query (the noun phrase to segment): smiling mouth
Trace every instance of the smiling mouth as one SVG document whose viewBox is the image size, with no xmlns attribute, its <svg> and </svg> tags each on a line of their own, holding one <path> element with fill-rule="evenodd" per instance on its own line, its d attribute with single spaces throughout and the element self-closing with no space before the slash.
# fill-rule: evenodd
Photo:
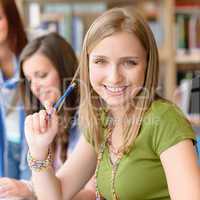
<svg viewBox="0 0 200 200">
<path fill-rule="evenodd" d="M 42 99 L 47 97 L 52 93 L 49 91 L 42 91 L 44 92 L 40 92 L 38 96 L 38 97 Z"/>
<path fill-rule="evenodd" d="M 106 90 L 107 91 L 111 94 L 114 95 L 122 95 L 124 93 L 128 86 L 124 86 L 118 87 L 114 86 L 116 87 L 104 85 L 104 87 Z"/>
</svg>

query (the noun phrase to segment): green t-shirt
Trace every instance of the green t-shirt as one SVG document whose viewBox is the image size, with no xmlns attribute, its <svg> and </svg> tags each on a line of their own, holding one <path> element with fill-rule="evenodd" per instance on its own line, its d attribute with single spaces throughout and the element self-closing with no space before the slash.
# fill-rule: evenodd
<svg viewBox="0 0 200 200">
<path fill-rule="evenodd" d="M 136 139 L 132 149 L 129 154 L 123 156 L 118 168 L 115 181 L 115 190 L 120 199 L 121 200 L 170 200 L 166 178 L 160 159 L 160 154 L 168 148 L 185 139 L 190 139 L 195 140 L 195 135 L 190 125 L 178 108 L 167 102 L 162 100 L 158 100 L 153 102 L 151 106 L 145 115 L 142 124 L 139 135 Z M 112 169 L 107 146 L 102 158 L 97 176 L 97 182 L 99 190 L 106 200 L 112 200 L 111 183 L 111 175 Z"/>
</svg>

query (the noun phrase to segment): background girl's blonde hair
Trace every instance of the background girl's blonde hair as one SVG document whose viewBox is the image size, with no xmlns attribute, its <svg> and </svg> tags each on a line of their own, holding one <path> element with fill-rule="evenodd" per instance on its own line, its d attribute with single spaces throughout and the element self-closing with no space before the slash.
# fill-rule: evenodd
<svg viewBox="0 0 200 200">
<path fill-rule="evenodd" d="M 158 72 L 159 66 L 158 51 L 154 37 L 152 32 L 149 27 L 147 23 L 141 16 L 134 8 L 129 8 L 125 7 L 123 8 L 115 8 L 105 12 L 105 13 L 95 20 L 89 29 L 87 33 L 84 41 L 82 53 L 80 59 L 80 79 L 82 84 L 80 84 L 80 94 L 81 92 L 80 104 L 79 119 L 81 130 L 85 131 L 86 135 L 91 139 L 95 146 L 97 150 L 102 141 L 101 129 L 102 125 L 99 119 L 99 111 L 98 107 L 103 105 L 101 105 L 100 97 L 98 97 L 92 88 L 89 81 L 89 55 L 93 48 L 101 41 L 105 38 L 120 32 L 127 32 L 133 34 L 138 37 L 142 45 L 146 51 L 147 57 L 147 63 L 143 88 L 137 95 L 133 100 L 134 106 L 133 105 L 134 112 L 134 116 L 137 116 L 137 118 L 132 118 L 130 125 L 127 130 L 123 135 L 124 142 L 123 144 L 125 151 L 129 150 L 138 134 L 145 111 L 148 109 L 151 103 L 155 97 L 155 92 L 158 82 Z"/>
</svg>

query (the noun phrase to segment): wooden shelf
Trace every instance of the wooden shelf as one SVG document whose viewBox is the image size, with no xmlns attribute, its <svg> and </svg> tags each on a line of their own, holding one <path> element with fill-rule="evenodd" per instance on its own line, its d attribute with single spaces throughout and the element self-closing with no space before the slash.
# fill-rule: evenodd
<svg viewBox="0 0 200 200">
<path fill-rule="evenodd" d="M 175 0 L 176 4 L 190 4 L 188 5 L 193 4 L 200 4 L 200 1 L 198 0 L 176 0 L 176 2 Z"/>
<path fill-rule="evenodd" d="M 159 51 L 159 58 L 161 63 L 164 63 L 167 59 L 167 54 L 165 50 L 166 49 L 162 47 L 158 49 Z"/>
<path fill-rule="evenodd" d="M 193 54 L 188 54 L 186 53 L 182 55 L 178 55 L 177 53 L 176 58 L 176 63 L 179 64 L 200 64 L 200 51 L 197 55 L 197 53 Z"/>
<path fill-rule="evenodd" d="M 191 54 L 187 53 L 183 54 L 177 54 L 174 46 L 175 40 L 175 17 L 176 13 L 191 14 L 199 14 L 200 0 L 150 0 L 156 3 L 160 9 L 157 20 L 162 19 L 164 36 L 163 40 L 163 44 L 161 48 L 159 48 L 159 52 L 160 64 L 161 62 L 163 67 L 162 70 L 164 75 L 163 78 L 164 91 L 164 95 L 167 99 L 172 100 L 173 94 L 177 86 L 176 83 L 176 77 L 177 71 L 185 71 L 183 72 L 200 70 L 200 50 L 199 53 Z M 96 0 L 16 0 L 21 11 L 23 9 L 24 13 L 28 12 L 27 6 L 31 3 L 35 2 L 41 4 L 42 6 L 47 3 L 68 3 L 72 4 L 81 3 L 81 4 L 88 3 L 106 3 L 107 8 L 118 6 L 129 5 L 137 5 L 141 8 L 146 3 L 151 1 L 149 0 L 100 0 L 102 1 Z M 200 126 L 200 117 L 195 117 L 193 116 L 188 119 L 192 124 L 196 126 Z M 83 18 L 82 14 L 75 13 L 79 16 Z M 91 20 L 89 17 L 87 23 L 89 24 Z M 187 8 L 192 7 L 192 10 Z"/>
<path fill-rule="evenodd" d="M 100 0 L 102 1 L 96 0 L 19 0 L 24 3 L 20 3 L 24 5 L 24 12 L 26 17 L 27 12 L 29 3 L 33 3 L 34 2 L 38 3 L 42 6 L 47 3 L 71 3 L 69 4 L 78 3 L 82 3 L 80 4 L 89 3 L 106 3 L 107 8 L 111 8 L 111 7 L 128 5 L 133 6 L 131 5 L 138 6 L 139 6 L 142 12 L 145 4 L 148 8 L 148 3 L 152 4 L 151 3 L 151 2 L 155 4 L 158 10 L 158 19 L 156 13 L 156 20 L 161 20 L 163 25 L 164 38 L 163 39 L 163 47 L 159 49 L 159 54 L 161 63 L 164 63 L 164 73 L 166 74 L 164 82 L 164 96 L 168 99 L 170 99 L 176 87 L 176 69 L 175 54 L 175 50 L 173 50 L 174 32 L 174 26 L 175 0 L 119 0 Z"/>
<path fill-rule="evenodd" d="M 25 4 L 27 1 L 28 3 L 32 2 L 30 3 L 34 2 L 43 3 L 41 4 L 46 3 L 56 3 L 60 2 L 61 3 L 88 3 L 86 2 L 91 3 L 103 3 L 101 2 L 110 3 L 128 3 L 130 4 L 135 2 L 139 2 L 139 0 L 100 0 L 102 1 L 96 0 L 83 0 L 85 1 L 81 0 L 24 0 Z M 141 2 L 145 0 L 140 0 Z"/>
<path fill-rule="evenodd" d="M 192 63 L 186 63 L 184 64 L 177 64 L 177 67 L 178 71 L 183 72 L 193 71 L 197 71 L 200 70 L 200 63 L 196 64 Z"/>
<path fill-rule="evenodd" d="M 177 54 L 176 57 L 176 63 L 178 71 L 186 72 L 189 71 L 193 71 L 200 70 L 200 51 L 198 54 L 197 52 L 193 54 L 186 53 L 179 55 L 181 54 Z"/>
<path fill-rule="evenodd" d="M 159 50 L 159 58 L 161 63 L 167 63 L 168 62 L 171 57 L 172 59 L 171 55 L 173 51 L 174 52 L 175 52 L 174 48 L 173 50 L 172 49 L 170 53 L 169 50 L 168 51 L 165 47 L 161 47 L 157 50 Z M 175 56 L 175 53 L 173 53 L 174 54 Z"/>
</svg>

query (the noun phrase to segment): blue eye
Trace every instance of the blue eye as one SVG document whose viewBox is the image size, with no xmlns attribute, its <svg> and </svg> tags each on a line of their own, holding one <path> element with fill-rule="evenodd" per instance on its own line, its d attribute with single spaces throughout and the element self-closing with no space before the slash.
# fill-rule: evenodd
<svg viewBox="0 0 200 200">
<path fill-rule="evenodd" d="M 138 63 L 133 60 L 128 60 L 124 62 L 124 65 L 127 67 L 135 67 L 133 66 L 138 65 L 136 64 Z"/>
<path fill-rule="evenodd" d="M 107 62 L 105 60 L 101 59 L 98 59 L 94 60 L 94 63 L 97 64 L 105 64 Z"/>
<path fill-rule="evenodd" d="M 137 65 L 137 63 L 133 60 L 129 60 L 125 62 L 129 65 Z"/>
</svg>

